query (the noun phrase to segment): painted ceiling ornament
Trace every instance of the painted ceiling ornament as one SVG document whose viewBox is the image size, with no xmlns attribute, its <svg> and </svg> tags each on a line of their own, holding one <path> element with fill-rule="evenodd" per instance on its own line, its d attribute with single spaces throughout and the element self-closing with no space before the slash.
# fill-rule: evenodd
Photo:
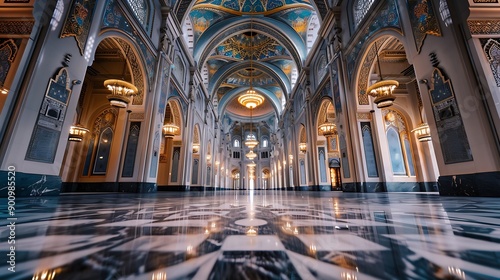
<svg viewBox="0 0 500 280">
<path fill-rule="evenodd" d="M 410 20 L 412 24 L 412 29 L 415 39 L 417 50 L 420 53 L 422 46 L 427 34 L 437 36 L 442 36 L 437 17 L 435 13 L 431 2 L 427 0 L 407 0 L 408 9 L 410 16 Z"/>
<path fill-rule="evenodd" d="M 62 38 L 67 37 L 74 37 L 77 42 L 81 55 L 85 54 L 84 53 L 84 47 L 87 40 L 88 34 L 90 28 L 90 24 L 94 10 L 95 4 L 95 0 L 75 0 L 72 4 L 70 11 L 62 29 L 60 37 Z"/>
</svg>

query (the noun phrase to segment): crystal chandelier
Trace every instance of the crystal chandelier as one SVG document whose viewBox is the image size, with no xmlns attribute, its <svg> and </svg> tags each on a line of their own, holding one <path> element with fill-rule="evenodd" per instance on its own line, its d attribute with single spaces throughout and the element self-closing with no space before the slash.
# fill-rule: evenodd
<svg viewBox="0 0 500 280">
<path fill-rule="evenodd" d="M 378 108 L 383 108 L 387 107 L 392 106 L 394 101 L 396 97 L 393 95 L 393 91 L 398 85 L 399 87 L 399 82 L 395 80 L 383 80 L 382 73 L 381 69 L 379 56 L 378 52 L 377 43 L 375 43 L 375 47 L 377 59 L 377 63 L 379 72 L 380 80 L 370 86 L 367 90 L 368 94 L 374 97 L 374 102 Z"/>
</svg>

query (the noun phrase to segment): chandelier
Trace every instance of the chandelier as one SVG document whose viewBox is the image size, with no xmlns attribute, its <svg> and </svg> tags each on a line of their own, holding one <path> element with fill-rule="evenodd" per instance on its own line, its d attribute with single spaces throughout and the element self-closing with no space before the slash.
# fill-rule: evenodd
<svg viewBox="0 0 500 280">
<path fill-rule="evenodd" d="M 253 88 L 252 86 L 245 93 L 238 97 L 238 102 L 244 106 L 250 109 L 253 109 L 260 105 L 264 102 L 264 97 L 256 92 Z"/>
<path fill-rule="evenodd" d="M 166 113 L 168 117 L 168 119 L 162 128 L 163 128 L 164 136 L 167 137 L 172 138 L 177 134 L 179 130 L 179 126 L 178 126 L 173 122 L 172 117 L 171 111 L 168 111 L 168 109 Z"/>
<path fill-rule="evenodd" d="M 107 89 L 111 91 L 111 94 L 106 97 L 110 101 L 110 105 L 121 108 L 126 108 L 129 102 L 129 97 L 138 94 L 138 89 L 134 85 L 125 81 L 116 79 L 109 79 L 104 81 L 104 85 Z"/>
<path fill-rule="evenodd" d="M 307 149 L 307 144 L 303 142 L 299 143 L 299 149 L 301 153 L 306 153 Z"/>
<path fill-rule="evenodd" d="M 257 156 L 257 154 L 252 151 L 254 150 L 250 150 L 246 155 L 247 158 L 251 160 L 254 160 Z"/>
<path fill-rule="evenodd" d="M 244 142 L 245 145 L 250 149 L 252 149 L 256 147 L 259 143 L 259 141 L 257 140 L 255 135 L 250 131 L 250 134 L 247 136 L 245 141 Z"/>
<path fill-rule="evenodd" d="M 107 97 L 111 105 L 120 108 L 126 108 L 130 100 L 129 96 L 133 96 L 138 94 L 138 89 L 131 83 L 127 82 L 123 80 L 115 79 L 108 79 L 104 81 L 104 86 L 112 92 Z M 125 73 L 126 65 L 126 59 L 128 56 L 128 51 L 130 47 L 125 55 L 122 76 L 123 77 Z"/>
<path fill-rule="evenodd" d="M 250 57 L 250 87 L 247 92 L 242 95 L 238 98 L 238 102 L 250 110 L 250 133 L 248 134 L 244 143 L 251 151 L 247 154 L 247 157 L 252 160 L 256 157 L 252 150 L 260 143 L 257 141 L 256 137 L 252 132 L 252 113 L 253 109 L 260 105 L 264 102 L 264 97 L 256 92 L 253 88 L 253 78 L 252 74 L 253 70 L 253 40 L 254 36 L 253 31 L 253 23 L 251 19 L 250 26 L 251 36 L 250 50 L 251 48 Z"/>
<path fill-rule="evenodd" d="M 421 123 L 415 128 L 410 132 L 416 133 L 415 134 L 419 142 L 424 142 L 431 141 L 430 127 L 427 123 L 423 121 L 422 114 L 421 106 L 419 103 L 418 107 L 419 111 L 419 115 Z M 419 100 L 421 100 L 420 92 L 417 87 L 417 92 Z"/>
<path fill-rule="evenodd" d="M 431 140 L 430 128 L 428 124 L 424 122 L 423 122 L 420 124 L 414 129 L 411 132 L 415 133 L 416 137 L 417 137 L 418 141 L 422 142 L 426 142 Z"/>
<path fill-rule="evenodd" d="M 77 124 L 70 126 L 70 129 L 68 137 L 68 141 L 77 142 L 82 142 L 83 139 L 86 133 L 90 131 L 79 123 L 82 115 L 81 110 L 81 106 L 79 110 L 78 107 L 76 112 L 78 117 L 77 118 Z"/>
<path fill-rule="evenodd" d="M 393 95 L 393 91 L 398 85 L 399 87 L 399 82 L 395 80 L 383 80 L 382 73 L 381 69 L 379 56 L 378 52 L 377 43 L 375 43 L 375 48 L 380 79 L 379 81 L 371 85 L 367 90 L 368 94 L 374 97 L 374 102 L 378 108 L 383 108 L 387 107 L 392 106 L 394 101 L 396 97 Z"/>
<path fill-rule="evenodd" d="M 79 142 L 81 142 L 83 139 L 86 133 L 90 131 L 86 128 L 78 124 L 77 124 L 70 127 L 70 133 L 69 131 L 68 141 Z"/>
<path fill-rule="evenodd" d="M 320 133 L 326 137 L 327 137 L 338 134 L 337 133 L 336 124 L 333 123 L 328 121 L 327 114 L 327 112 L 325 112 L 325 120 L 323 124 L 319 125 L 319 129 Z"/>
</svg>

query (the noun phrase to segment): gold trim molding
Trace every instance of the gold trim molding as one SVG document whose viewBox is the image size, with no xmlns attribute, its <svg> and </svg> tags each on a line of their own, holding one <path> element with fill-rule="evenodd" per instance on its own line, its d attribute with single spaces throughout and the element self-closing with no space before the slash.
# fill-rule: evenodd
<svg viewBox="0 0 500 280">
<path fill-rule="evenodd" d="M 500 32 L 500 20 L 468 20 L 467 22 L 471 33 L 474 35 L 498 35 Z"/>
</svg>

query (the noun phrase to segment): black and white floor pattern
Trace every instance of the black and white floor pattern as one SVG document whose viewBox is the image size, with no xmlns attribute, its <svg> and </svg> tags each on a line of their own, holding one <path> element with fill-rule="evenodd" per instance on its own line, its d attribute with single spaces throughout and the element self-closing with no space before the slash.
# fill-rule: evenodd
<svg viewBox="0 0 500 280">
<path fill-rule="evenodd" d="M 21 198 L 16 199 L 15 255 L 15 272 L 9 271 L 10 265 L 4 261 L 0 265 L 0 279 L 93 279 L 149 279 L 153 280 L 180 279 L 429 279 L 500 279 L 500 200 L 496 198 L 467 198 L 441 197 L 437 194 L 391 193 L 376 193 L 364 194 L 329 192 L 251 191 L 225 191 L 180 193 L 64 195 L 59 197 Z M 0 232 L 3 260 L 8 252 L 7 199 L 1 199 L 3 207 Z"/>
</svg>

